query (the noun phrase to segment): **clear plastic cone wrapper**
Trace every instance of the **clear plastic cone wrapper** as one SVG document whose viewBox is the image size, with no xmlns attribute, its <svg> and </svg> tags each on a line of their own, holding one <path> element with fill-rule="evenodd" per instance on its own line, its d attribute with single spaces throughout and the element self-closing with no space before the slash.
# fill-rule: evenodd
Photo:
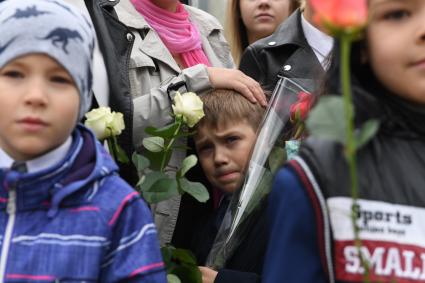
<svg viewBox="0 0 425 283">
<path fill-rule="evenodd" d="M 299 92 L 309 93 L 314 91 L 315 81 L 302 79 L 298 80 L 285 78 L 281 77 L 279 80 L 272 94 L 269 104 L 262 122 L 257 133 L 258 137 L 252 153 L 243 184 L 240 190 L 234 193 L 220 227 L 211 250 L 207 259 L 206 265 L 216 270 L 223 268 L 226 262 L 234 253 L 258 219 L 261 210 L 266 208 L 267 196 L 271 189 L 274 175 L 287 159 L 287 152 L 285 146 L 285 142 L 291 140 L 294 135 L 294 130 L 290 121 L 290 107 L 297 101 Z"/>
</svg>

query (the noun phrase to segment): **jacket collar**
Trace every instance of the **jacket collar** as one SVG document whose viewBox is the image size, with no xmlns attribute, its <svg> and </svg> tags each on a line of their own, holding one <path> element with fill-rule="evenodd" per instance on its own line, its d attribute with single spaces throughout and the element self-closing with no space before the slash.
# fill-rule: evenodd
<svg viewBox="0 0 425 283">
<path fill-rule="evenodd" d="M 304 35 L 301 23 L 301 12 L 299 9 L 292 13 L 289 18 L 284 21 L 273 34 L 261 40 L 267 44 L 265 48 L 269 49 L 273 48 L 277 48 L 283 45 L 293 44 L 297 45 L 301 47 L 309 47 L 306 39 Z M 274 42 L 274 45 L 269 43 Z"/>
<path fill-rule="evenodd" d="M 315 92 L 324 73 L 324 69 L 306 40 L 301 23 L 301 12 L 299 9 L 281 24 L 277 31 L 270 36 L 261 40 L 263 48 L 267 51 L 271 51 L 273 49 L 278 49 L 273 51 L 283 50 L 291 45 L 296 47 L 289 57 L 282 64 L 278 72 L 278 77 L 284 77 L 292 79 L 302 86 L 308 91 Z"/>
<path fill-rule="evenodd" d="M 24 210 L 46 208 L 51 216 L 55 215 L 60 205 L 65 202 L 70 206 L 87 202 L 84 199 L 84 189 L 90 183 L 94 182 L 104 176 L 117 170 L 116 166 L 104 152 L 103 148 L 97 143 L 93 134 L 82 126 L 77 126 L 77 128 L 73 133 L 73 142 L 69 151 L 64 159 L 57 164 L 45 170 L 32 173 L 19 173 L 8 169 L 4 170 L 0 170 L 0 178 L 1 182 L 0 191 L 0 209 L 5 208 L 8 198 L 8 192 L 12 187 L 16 187 L 17 211 Z M 71 195 L 76 196 L 72 198 L 67 198 Z"/>
</svg>

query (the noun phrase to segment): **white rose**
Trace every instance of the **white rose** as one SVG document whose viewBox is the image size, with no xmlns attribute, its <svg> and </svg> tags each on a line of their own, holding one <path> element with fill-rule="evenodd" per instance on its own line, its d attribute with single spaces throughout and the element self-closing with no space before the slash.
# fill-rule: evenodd
<svg viewBox="0 0 425 283">
<path fill-rule="evenodd" d="M 111 113 L 111 109 L 108 107 L 99 107 L 101 108 L 94 109 L 91 111 L 85 114 L 86 119 L 85 124 L 85 125 L 93 131 L 98 139 L 102 140 L 106 138 L 110 135 L 110 131 L 108 130 L 107 129 L 107 125 L 111 122 L 112 118 Z"/>
<path fill-rule="evenodd" d="M 108 125 L 108 126 L 112 131 L 112 135 L 114 135 L 116 136 L 121 134 L 122 130 L 126 129 L 125 128 L 124 120 L 123 115 L 122 113 L 112 112 L 112 120 Z"/>
<path fill-rule="evenodd" d="M 183 117 L 183 121 L 190 127 L 193 127 L 204 115 L 203 107 L 203 103 L 199 97 L 195 93 L 191 92 L 185 93 L 182 96 L 178 91 L 174 98 L 174 105 L 172 106 L 174 114 L 177 116 L 180 115 Z"/>
<path fill-rule="evenodd" d="M 122 113 L 112 112 L 109 107 L 100 107 L 85 114 L 86 120 L 85 125 L 93 131 L 99 140 L 103 140 L 113 135 L 119 135 L 125 127 Z"/>
</svg>

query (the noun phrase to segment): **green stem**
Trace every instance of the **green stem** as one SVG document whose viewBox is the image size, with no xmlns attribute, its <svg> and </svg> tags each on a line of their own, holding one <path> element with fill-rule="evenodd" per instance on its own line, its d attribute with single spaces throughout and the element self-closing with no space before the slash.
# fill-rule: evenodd
<svg viewBox="0 0 425 283">
<path fill-rule="evenodd" d="M 114 144 L 114 140 L 110 137 L 108 138 L 107 139 L 107 143 L 110 155 L 112 156 L 115 161 L 117 161 L 117 156 L 115 150 Z"/>
<path fill-rule="evenodd" d="M 167 145 L 164 150 L 164 153 L 162 157 L 160 168 L 160 172 L 164 172 L 164 171 L 166 164 L 165 165 L 169 151 L 171 150 L 175 140 L 175 138 L 178 134 L 180 131 L 182 125 L 182 121 L 178 116 L 176 119 L 176 124 L 177 122 L 178 126 L 173 134 L 173 136 L 170 141 Z"/>
<path fill-rule="evenodd" d="M 293 138 L 291 139 L 298 140 L 301 138 L 305 128 L 305 126 L 304 122 L 300 122 L 299 124 L 298 122 L 298 125 L 296 129 L 296 132 Z"/>
<path fill-rule="evenodd" d="M 346 34 L 341 37 L 341 73 L 342 91 L 343 95 L 346 124 L 346 145 L 345 152 L 348 163 L 350 176 L 351 188 L 351 194 L 353 201 L 351 212 L 351 216 L 355 240 L 355 244 L 363 267 L 365 271 L 363 275 L 364 277 L 364 282 L 370 283 L 369 272 L 369 264 L 365 261 L 361 251 L 362 244 L 359 235 L 359 229 L 357 225 L 357 216 L 354 209 L 357 205 L 358 199 L 358 178 L 357 173 L 356 142 L 354 136 L 355 125 L 354 124 L 354 111 L 352 103 L 350 69 L 350 59 L 352 36 Z"/>
</svg>

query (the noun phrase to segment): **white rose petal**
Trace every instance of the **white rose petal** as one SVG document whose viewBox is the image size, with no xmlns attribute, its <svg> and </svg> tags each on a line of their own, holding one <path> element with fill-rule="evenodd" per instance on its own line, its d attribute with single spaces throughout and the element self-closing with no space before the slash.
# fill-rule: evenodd
<svg viewBox="0 0 425 283">
<path fill-rule="evenodd" d="M 94 109 L 91 111 L 85 114 L 86 119 L 85 124 L 85 125 L 93 131 L 98 139 L 102 140 L 110 136 L 110 130 L 107 129 L 108 125 L 109 124 L 110 124 L 113 118 L 112 115 L 111 111 L 109 107 L 99 107 L 101 108 Z"/>
<path fill-rule="evenodd" d="M 193 127 L 203 116 L 204 118 L 203 104 L 200 98 L 196 94 L 192 92 L 181 94 L 177 92 L 174 99 L 173 111 L 176 116 L 180 115 L 183 117 L 183 121 L 190 127 Z"/>
<path fill-rule="evenodd" d="M 108 126 L 112 131 L 112 135 L 114 135 L 116 136 L 121 134 L 122 130 L 126 129 L 125 128 L 124 119 L 123 120 L 123 115 L 122 113 L 112 112 L 112 119 Z"/>
</svg>

